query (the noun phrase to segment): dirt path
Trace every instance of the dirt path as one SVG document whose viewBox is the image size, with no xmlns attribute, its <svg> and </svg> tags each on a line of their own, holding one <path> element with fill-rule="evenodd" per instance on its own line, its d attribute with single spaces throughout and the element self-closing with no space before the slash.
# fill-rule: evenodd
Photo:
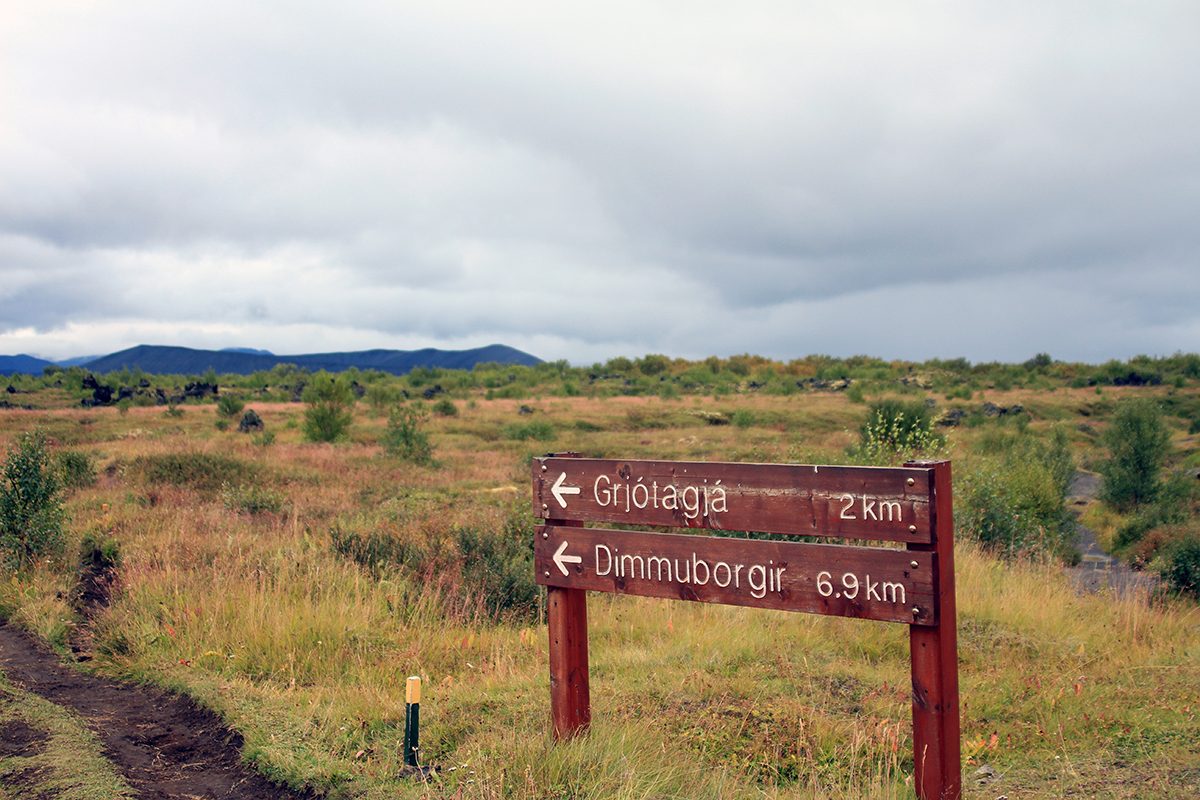
<svg viewBox="0 0 1200 800">
<path fill-rule="evenodd" d="M 126 684 L 88 674 L 65 665 L 44 646 L 13 626 L 0 623 L 0 669 L 13 684 L 77 713 L 101 739 L 106 755 L 143 800 L 313 800 L 317 795 L 280 788 L 241 762 L 242 737 L 226 727 L 216 715 L 195 705 L 191 700 L 157 689 Z"/>
<path fill-rule="evenodd" d="M 1152 589 L 1157 583 L 1155 576 L 1134 570 L 1102 550 L 1093 531 L 1080 523 L 1076 523 L 1077 535 L 1076 544 L 1081 553 L 1080 564 L 1067 570 L 1078 591 L 1088 593 L 1110 590 L 1118 594 L 1123 594 L 1131 591 Z M 1069 488 L 1067 502 L 1075 506 L 1083 505 L 1097 498 L 1101 485 L 1100 477 L 1090 473 L 1076 472 Z"/>
</svg>

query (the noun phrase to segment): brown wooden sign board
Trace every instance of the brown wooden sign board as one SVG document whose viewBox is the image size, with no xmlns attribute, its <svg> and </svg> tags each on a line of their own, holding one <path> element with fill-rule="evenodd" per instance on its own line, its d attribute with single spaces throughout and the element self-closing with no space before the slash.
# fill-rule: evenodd
<svg viewBox="0 0 1200 800">
<path fill-rule="evenodd" d="M 918 543 L 931 542 L 931 470 L 926 468 L 897 468 L 565 458 L 548 457 L 535 460 L 533 475 L 534 515 L 546 519 L 804 535 Z"/>
<path fill-rule="evenodd" d="M 571 737 L 590 724 L 586 591 L 599 591 L 909 623 L 913 696 L 914 783 L 920 800 L 955 800 L 962 797 L 950 462 L 912 462 L 900 468 L 583 459 L 568 453 L 532 460 L 534 515 L 547 521 L 535 534 L 537 581 L 547 587 L 551 704 L 555 737 Z M 786 534 L 901 542 L 903 549 L 584 528 L 587 522 Z"/>
<path fill-rule="evenodd" d="M 576 589 L 852 617 L 884 621 L 929 625 L 936 623 L 933 574 L 936 555 L 926 554 L 918 557 L 903 550 L 583 528 L 547 525 L 539 527 L 535 540 L 535 563 L 538 584 Z"/>
</svg>

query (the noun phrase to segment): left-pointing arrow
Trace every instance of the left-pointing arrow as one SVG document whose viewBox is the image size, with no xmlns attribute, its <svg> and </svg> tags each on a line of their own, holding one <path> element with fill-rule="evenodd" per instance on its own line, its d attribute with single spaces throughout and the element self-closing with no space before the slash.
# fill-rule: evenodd
<svg viewBox="0 0 1200 800">
<path fill-rule="evenodd" d="M 569 543 L 567 541 L 563 541 L 554 554 L 552 559 L 564 576 L 569 576 L 570 572 L 565 565 L 567 563 L 573 563 L 575 564 L 582 563 L 582 557 L 563 555 Z"/>
<path fill-rule="evenodd" d="M 567 506 L 565 495 L 577 495 L 581 493 L 580 487 L 563 485 L 567 476 L 563 471 L 551 487 L 551 492 L 561 507 L 565 509 Z"/>
</svg>

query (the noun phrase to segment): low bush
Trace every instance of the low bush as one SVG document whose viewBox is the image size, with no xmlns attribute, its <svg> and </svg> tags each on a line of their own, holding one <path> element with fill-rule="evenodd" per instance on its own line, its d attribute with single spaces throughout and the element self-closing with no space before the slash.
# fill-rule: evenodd
<svg viewBox="0 0 1200 800">
<path fill-rule="evenodd" d="M 733 425 L 740 428 L 748 428 L 754 426 L 757 420 L 753 412 L 744 409 L 740 409 L 730 414 L 730 420 Z"/>
<path fill-rule="evenodd" d="M 66 450 L 58 452 L 55 458 L 57 467 L 63 486 L 70 488 L 83 488 L 93 485 L 96 479 L 95 469 L 92 458 L 86 453 L 78 450 Z"/>
<path fill-rule="evenodd" d="M 244 409 L 245 405 L 243 401 L 235 396 L 228 394 L 222 394 L 217 401 L 217 411 L 220 416 L 228 418 L 232 418 L 241 414 Z"/>
<path fill-rule="evenodd" d="M 524 423 L 515 423 L 504 427 L 503 434 L 509 440 L 528 440 L 549 441 L 555 437 L 555 427 L 547 420 L 534 420 Z"/>
<path fill-rule="evenodd" d="M 392 409 L 381 441 L 386 451 L 391 455 L 416 464 L 429 464 L 432 460 L 433 448 L 428 435 L 422 428 L 426 415 L 423 409 L 409 405 L 398 405 Z"/>
<path fill-rule="evenodd" d="M 961 490 L 956 507 L 956 524 L 963 534 L 976 539 L 988 549 L 1010 558 L 1049 555 L 1068 558 L 1074 553 L 1075 525 L 1064 503 L 1074 469 L 1065 432 L 1057 427 L 1047 441 L 1014 433 L 993 442 L 989 454 L 977 458 L 960 479 Z"/>
<path fill-rule="evenodd" d="M 8 452 L 0 482 L 0 546 L 10 567 L 26 566 L 40 556 L 61 550 L 64 512 L 61 500 L 61 486 L 59 477 L 50 456 L 44 434 L 37 431 L 22 435 Z"/>
<path fill-rule="evenodd" d="M 433 405 L 433 413 L 443 417 L 452 417 L 457 416 L 459 412 L 458 408 L 454 402 L 448 398 L 443 398 Z"/>
<path fill-rule="evenodd" d="M 285 509 L 286 495 L 257 483 L 224 484 L 220 492 L 223 505 L 227 510 L 252 514 L 273 513 L 280 513 Z"/>
<path fill-rule="evenodd" d="M 387 568 L 399 568 L 413 578 L 416 585 L 425 590 L 435 587 L 441 591 L 441 599 L 447 614 L 470 618 L 482 614 L 493 619 L 536 619 L 539 606 L 539 591 L 534 578 L 532 541 L 533 533 L 532 522 L 522 508 L 514 507 L 507 515 L 499 530 L 460 527 L 443 536 L 434 536 L 421 540 L 376 527 L 364 533 L 336 526 L 330 530 L 332 550 L 368 569 L 378 578 Z"/>
<path fill-rule="evenodd" d="M 1127 550 L 1142 540 L 1147 533 L 1159 527 L 1182 524 L 1195 514 L 1200 492 L 1196 481 L 1185 474 L 1176 474 L 1162 483 L 1153 502 L 1142 506 L 1118 529 L 1114 542 L 1115 549 L 1119 552 Z"/>
<path fill-rule="evenodd" d="M 313 442 L 333 442 L 347 437 L 353 419 L 352 410 L 355 400 L 354 393 L 344 375 L 331 375 L 323 371 L 316 374 L 305 387 L 302 397 L 307 406 L 304 416 L 304 432 L 307 439 Z"/>
<path fill-rule="evenodd" d="M 1160 575 L 1168 587 L 1175 592 L 1200 601 L 1200 532 L 1193 530 L 1190 534 L 1176 541 L 1166 552 L 1159 569 Z"/>
<path fill-rule="evenodd" d="M 889 462 L 935 452 L 944 445 L 944 437 L 934 431 L 933 409 L 921 401 L 905 401 L 893 399 L 885 399 L 871 404 L 867 416 L 860 429 L 860 441 L 854 453 L 868 462 Z"/>
<path fill-rule="evenodd" d="M 144 456 L 135 459 L 131 466 L 133 471 L 141 476 L 147 483 L 178 486 L 209 492 L 219 491 L 225 484 L 239 484 L 255 478 L 259 472 L 256 465 L 232 457 L 199 452 L 183 452 Z"/>
</svg>

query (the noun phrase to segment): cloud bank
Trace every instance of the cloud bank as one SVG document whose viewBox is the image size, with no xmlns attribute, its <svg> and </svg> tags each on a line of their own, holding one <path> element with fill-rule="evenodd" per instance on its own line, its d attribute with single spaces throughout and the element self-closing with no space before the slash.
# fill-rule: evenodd
<svg viewBox="0 0 1200 800">
<path fill-rule="evenodd" d="M 616 3 L 416 4 L 50 3 L 0 14 L 0 351 L 64 356 L 111 350 L 141 342 L 203 346 L 257 345 L 281 352 L 504 342 L 543 356 L 581 362 L 652 351 L 692 357 L 748 351 L 784 358 L 811 353 L 1019 360 L 1039 351 L 1082 360 L 1200 349 L 1200 225 L 1200 104 L 1199 7 L 1189 3 L 1147 3 L 1136 7 L 996 4 Z"/>
</svg>

